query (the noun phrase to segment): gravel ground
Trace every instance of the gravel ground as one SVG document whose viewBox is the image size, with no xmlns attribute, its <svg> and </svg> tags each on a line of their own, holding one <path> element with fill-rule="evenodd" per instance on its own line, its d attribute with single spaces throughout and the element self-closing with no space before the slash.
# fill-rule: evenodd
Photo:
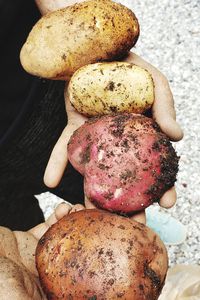
<svg viewBox="0 0 200 300">
<path fill-rule="evenodd" d="M 136 1 L 121 0 L 121 3 L 133 9 L 140 22 L 141 34 L 136 47 L 134 51 L 162 71 L 168 78 L 174 96 L 178 122 L 180 123 L 184 131 L 184 139 L 174 145 L 180 157 L 180 167 L 176 186 L 178 197 L 177 205 L 167 212 L 182 222 L 187 228 L 187 239 L 183 244 L 175 246 L 168 246 L 169 257 L 171 266 L 178 263 L 191 264 L 200 264 L 200 208 L 199 204 L 200 200 L 200 147 L 198 142 L 200 138 L 199 130 L 200 128 L 200 107 L 198 103 L 200 72 L 200 0 L 194 0 L 190 1 L 184 0 L 178 0 L 174 1 L 162 0 L 158 1 L 150 0 Z M 51 213 L 53 208 L 58 202 L 62 201 L 48 192 L 39 196 L 40 204 L 44 211 L 46 217 Z"/>
</svg>

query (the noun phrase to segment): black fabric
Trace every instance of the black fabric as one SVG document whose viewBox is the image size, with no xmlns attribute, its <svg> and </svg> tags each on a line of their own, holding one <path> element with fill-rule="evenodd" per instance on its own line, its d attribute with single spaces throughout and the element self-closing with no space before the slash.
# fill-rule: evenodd
<svg viewBox="0 0 200 300">
<path fill-rule="evenodd" d="M 28 193 L 24 192 L 20 195 L 19 192 L 20 188 L 17 189 L 17 194 L 12 194 L 12 189 L 7 197 L 4 192 L 0 190 L 0 197 L 1 201 L 0 203 L 1 207 L 0 214 L 1 226 L 9 227 L 10 229 L 17 230 L 21 230 L 23 231 L 29 229 L 38 224 L 44 221 L 43 213 L 39 206 L 36 198 L 32 195 Z M 11 199 L 11 201 L 7 200 Z"/>
<path fill-rule="evenodd" d="M 0 39 L 1 43 L 0 52 L 1 80 L 0 78 L 0 138 L 1 138 L 20 112 L 32 83 L 32 76 L 25 72 L 21 66 L 19 56 L 21 48 L 26 39 L 29 32 L 40 16 L 39 12 L 34 2 L 35 1 L 19 0 L 0 0 Z"/>
<path fill-rule="evenodd" d="M 6 226 L 15 230 L 26 230 L 43 221 L 43 214 L 34 195 L 44 192 L 48 190 L 43 183 L 43 174 L 51 152 L 55 144 L 67 122 L 63 96 L 64 82 L 52 81 L 47 81 L 33 77 L 25 72 L 22 68 L 19 61 L 19 53 L 28 33 L 33 25 L 39 17 L 39 14 L 33 0 L 12 0 L 4 1 L 0 0 L 0 36 L 1 40 L 0 57 L 1 73 L 2 75 L 0 89 L 0 225 Z M 78 203 L 83 202 L 82 177 L 69 165 L 59 186 L 51 191 L 57 195 L 73 203 Z"/>
<path fill-rule="evenodd" d="M 37 80 L 36 84 L 28 98 L 28 104 L 23 115 L 8 136 L 6 141 L 0 149 L 0 209 L 0 224 L 8 227 L 12 229 L 25 230 L 30 226 L 30 222 L 26 224 L 25 219 L 20 219 L 19 216 L 29 212 L 32 205 L 33 195 L 46 191 L 48 190 L 43 183 L 43 174 L 51 152 L 56 142 L 67 122 L 63 96 L 64 82 Z M 79 174 L 69 165 L 59 186 L 51 191 L 57 195 L 73 203 L 83 203 L 82 176 Z M 38 209 L 38 220 L 35 215 L 36 209 L 34 203 L 34 208 L 33 215 L 28 217 L 33 219 L 32 227 L 42 220 Z M 37 98 L 37 102 L 32 101 L 32 98 Z M 16 222 L 13 221 L 16 217 Z M 11 208 L 7 210 L 6 207 Z"/>
</svg>

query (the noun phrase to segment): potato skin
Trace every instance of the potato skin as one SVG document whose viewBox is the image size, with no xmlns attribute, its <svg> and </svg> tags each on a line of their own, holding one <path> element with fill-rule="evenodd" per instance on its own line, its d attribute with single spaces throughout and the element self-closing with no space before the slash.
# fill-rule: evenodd
<svg viewBox="0 0 200 300">
<path fill-rule="evenodd" d="M 115 3 L 109 0 L 92 0 L 80 3 L 55 11 L 44 16 L 36 23 L 29 35 L 26 42 L 22 48 L 20 55 L 22 65 L 27 72 L 41 77 L 55 79 L 69 79 L 77 69 L 87 64 L 104 60 L 111 60 L 123 55 L 133 47 L 137 40 L 139 35 L 139 25 L 137 19 L 132 11 L 120 4 Z"/>
<path fill-rule="evenodd" d="M 97 207 L 121 214 L 131 215 L 137 211 L 143 210 L 154 202 L 158 202 L 165 192 L 173 186 L 176 180 L 176 175 L 178 171 L 178 161 L 179 159 L 168 138 L 161 130 L 157 123 L 152 119 L 139 114 L 125 113 L 119 113 L 115 115 L 107 115 L 95 118 L 91 118 L 76 130 L 71 137 L 68 144 L 68 158 L 74 168 L 84 176 L 84 192 L 87 198 Z"/>
<path fill-rule="evenodd" d="M 135 300 L 157 300 L 165 280 L 168 265 L 167 253 L 164 245 L 156 234 L 144 225 L 130 219 L 103 211 L 97 210 L 83 210 L 66 216 L 51 227 L 39 242 L 36 252 L 36 261 L 41 283 L 49 299 L 53 300 L 62 299 L 79 300 L 83 299 L 114 300 L 118 299 Z"/>
<path fill-rule="evenodd" d="M 103 63 L 96 63 L 85 66 L 76 71 L 70 80 L 68 88 L 65 92 L 65 98 L 68 99 L 78 112 L 87 116 L 94 116 L 122 112 L 142 113 L 151 107 L 154 100 L 154 85 L 153 80 L 149 72 L 142 68 L 133 64 L 122 62 L 107 62 Z"/>
</svg>

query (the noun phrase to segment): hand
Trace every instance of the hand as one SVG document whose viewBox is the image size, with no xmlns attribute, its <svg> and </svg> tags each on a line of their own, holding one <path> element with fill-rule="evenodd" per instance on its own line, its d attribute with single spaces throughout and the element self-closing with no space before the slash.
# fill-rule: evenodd
<svg viewBox="0 0 200 300">
<path fill-rule="evenodd" d="M 153 117 L 159 125 L 163 132 L 166 133 L 169 138 L 173 141 L 178 141 L 182 139 L 183 133 L 179 125 L 176 121 L 176 113 L 174 107 L 174 102 L 172 93 L 170 89 L 168 81 L 164 75 L 160 71 L 150 64 L 134 53 L 130 52 L 128 56 L 126 57 L 125 61 L 135 64 L 149 71 L 154 81 L 155 89 L 155 98 L 152 109 L 152 113 Z"/>
<path fill-rule="evenodd" d="M 18 231 L 14 232 L 4 227 L 0 227 L 0 280 L 1 284 L 0 295 L 0 299 L 5 300 L 9 299 L 20 300 L 47 300 L 40 286 L 38 275 L 35 265 L 35 251 L 38 241 L 51 225 L 52 225 L 65 215 L 78 210 L 84 209 L 84 206 L 78 204 L 74 206 L 62 203 L 55 210 L 53 214 L 49 217 L 47 221 L 33 228 L 28 232 L 22 232 Z"/>
<path fill-rule="evenodd" d="M 141 211 L 141 212 L 138 213 L 138 212 L 134 215 L 131 217 L 129 218 L 132 219 L 141 223 L 146 224 L 146 218 L 145 211 Z M 96 208 L 94 204 L 86 197 L 85 198 L 85 208 L 88 209 L 92 209 Z"/>
<path fill-rule="evenodd" d="M 164 75 L 152 65 L 142 59 L 142 58 L 135 54 L 130 52 L 125 61 L 135 64 L 139 66 L 148 70 L 151 74 L 154 81 L 155 89 L 155 98 L 152 109 L 152 115 L 155 120 L 159 125 L 162 131 L 173 141 L 180 141 L 183 137 L 183 132 L 180 127 L 176 120 L 176 114 L 174 106 L 174 102 L 172 93 L 170 89 L 168 81 Z M 160 200 L 159 203 L 160 206 L 166 208 L 171 208 L 175 204 L 176 200 L 176 192 L 174 187 L 173 187 L 165 193 Z M 136 216 L 135 216 L 140 222 L 145 223 L 145 214 L 146 213 L 142 212 Z"/>
<path fill-rule="evenodd" d="M 45 222 L 40 224 L 29 230 L 29 231 L 37 240 L 38 241 L 44 234 L 49 228 L 51 226 L 59 220 L 66 215 L 79 210 L 85 209 L 85 207 L 83 205 L 79 204 L 73 205 L 63 202 L 57 206 L 54 212 Z"/>
<path fill-rule="evenodd" d="M 163 74 L 150 64 L 145 61 L 140 57 L 135 54 L 130 52 L 125 61 L 133 63 L 146 69 L 150 72 L 154 80 L 155 86 L 155 99 L 154 104 L 152 109 L 154 118 L 160 126 L 163 132 L 167 134 L 172 141 L 177 141 L 183 138 L 183 133 L 180 127 L 175 120 L 176 116 L 175 112 L 174 107 L 173 97 L 167 80 Z M 76 3 L 84 2 L 86 0 L 35 0 L 38 7 L 43 14 L 54 11 L 54 10 L 72 5 Z M 73 113 L 72 108 L 68 105 L 68 114 Z"/>
<path fill-rule="evenodd" d="M 162 131 L 166 133 L 172 141 L 177 141 L 183 138 L 183 133 L 180 127 L 176 121 L 176 113 L 175 113 L 173 97 L 167 80 L 161 72 L 138 56 L 135 54 L 131 53 L 126 57 L 125 61 L 133 63 L 146 69 L 150 72 L 153 78 L 155 86 L 155 100 L 153 104 L 152 111 L 153 117 L 161 127 Z M 67 145 L 70 138 L 74 131 L 83 124 L 86 120 L 86 118 L 75 111 L 75 109 L 70 105 L 69 101 L 66 101 L 66 108 L 68 116 L 68 124 L 61 135 L 53 150 L 44 175 L 44 181 L 47 186 L 52 188 L 58 185 L 58 184 L 61 179 L 67 164 Z M 174 186 L 164 194 L 159 203 L 162 207 L 169 208 L 175 204 L 176 200 L 176 192 Z M 144 213 L 142 213 L 137 216 L 144 223 Z"/>
</svg>

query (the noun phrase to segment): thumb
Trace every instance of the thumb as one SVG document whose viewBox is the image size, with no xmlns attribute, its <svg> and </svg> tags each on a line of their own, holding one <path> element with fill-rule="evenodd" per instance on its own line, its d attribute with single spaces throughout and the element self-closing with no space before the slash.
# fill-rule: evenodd
<svg viewBox="0 0 200 300">
<path fill-rule="evenodd" d="M 65 170 L 68 161 L 67 150 L 67 145 L 71 135 L 71 130 L 70 125 L 67 125 L 63 131 L 60 137 L 54 147 L 47 165 L 44 176 L 44 182 L 48 187 L 52 188 L 56 187 L 59 183 Z"/>
<path fill-rule="evenodd" d="M 168 81 L 164 78 L 161 77 L 156 79 L 159 81 L 159 84 L 155 85 L 155 98 L 152 110 L 154 118 L 159 125 L 162 131 L 166 133 L 169 138 L 173 141 L 177 141 L 181 140 L 183 136 L 183 132 L 180 126 L 176 121 L 176 112 L 175 112 L 173 96 L 170 89 Z"/>
<path fill-rule="evenodd" d="M 52 188 L 56 187 L 59 183 L 62 177 L 67 165 L 68 159 L 67 150 L 67 146 L 70 138 L 74 131 L 82 125 L 87 119 L 87 118 L 78 113 L 71 105 L 69 100 L 67 99 L 67 95 L 65 95 L 66 99 L 66 109 L 68 117 L 68 124 L 63 131 L 55 146 L 54 147 L 47 165 L 44 176 L 44 182 L 48 187 Z"/>
</svg>

